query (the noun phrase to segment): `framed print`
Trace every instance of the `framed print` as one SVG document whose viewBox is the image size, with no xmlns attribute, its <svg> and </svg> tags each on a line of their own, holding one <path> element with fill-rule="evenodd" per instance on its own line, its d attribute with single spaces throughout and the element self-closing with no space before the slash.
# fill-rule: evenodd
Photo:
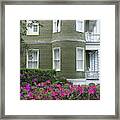
<svg viewBox="0 0 120 120">
<path fill-rule="evenodd" d="M 73 1 L 69 0 L 70 1 L 8 1 L 2 1 L 1 6 L 2 11 L 1 14 L 1 76 L 1 118 L 4 119 L 119 119 L 119 2 L 117 1 Z"/>
</svg>

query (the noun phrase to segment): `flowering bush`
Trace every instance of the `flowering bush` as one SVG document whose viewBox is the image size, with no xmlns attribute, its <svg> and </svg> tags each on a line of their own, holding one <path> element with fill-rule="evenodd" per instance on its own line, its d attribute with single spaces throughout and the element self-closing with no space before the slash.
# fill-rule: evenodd
<svg viewBox="0 0 120 120">
<path fill-rule="evenodd" d="M 38 82 L 38 80 L 34 78 L 32 81 L 32 83 L 29 83 L 29 81 L 24 84 L 23 85 L 21 81 L 20 92 L 20 99 L 23 100 L 99 100 L 100 98 L 100 87 L 99 83 L 98 85 L 73 85 L 70 81 L 69 83 L 66 79 L 66 83 L 61 82 L 53 83 L 52 84 L 52 80 L 47 80 L 43 82 Z"/>
</svg>

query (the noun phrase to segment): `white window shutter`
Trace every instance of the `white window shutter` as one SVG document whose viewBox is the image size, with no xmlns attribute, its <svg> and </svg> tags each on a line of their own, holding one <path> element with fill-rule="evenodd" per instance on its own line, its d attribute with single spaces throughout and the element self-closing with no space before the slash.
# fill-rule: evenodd
<svg viewBox="0 0 120 120">
<path fill-rule="evenodd" d="M 57 32 L 57 20 L 53 20 L 53 33 Z"/>
<path fill-rule="evenodd" d="M 80 32 L 84 32 L 84 20 L 76 20 L 76 31 Z"/>
</svg>

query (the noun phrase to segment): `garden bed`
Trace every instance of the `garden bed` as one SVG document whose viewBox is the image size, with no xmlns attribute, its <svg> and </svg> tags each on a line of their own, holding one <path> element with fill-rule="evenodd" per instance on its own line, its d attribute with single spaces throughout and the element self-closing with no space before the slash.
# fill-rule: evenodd
<svg viewBox="0 0 120 120">
<path fill-rule="evenodd" d="M 20 99 L 23 100 L 99 100 L 100 98 L 100 85 L 81 85 L 83 86 L 77 85 L 73 85 L 73 84 L 69 82 L 63 83 L 54 83 L 52 84 L 51 80 L 47 80 L 46 82 L 37 83 L 37 81 L 38 80 L 34 79 L 32 85 L 29 84 L 31 83 L 27 83 L 20 87 Z"/>
<path fill-rule="evenodd" d="M 91 83 L 88 85 L 72 85 L 74 84 L 70 82 L 65 79 L 63 78 L 65 77 L 59 78 L 56 77 L 56 72 L 53 70 L 49 70 L 31 69 L 21 69 L 20 82 L 20 99 L 23 100 L 100 100 L 100 86 L 99 84 L 95 85 L 96 84 Z"/>
</svg>

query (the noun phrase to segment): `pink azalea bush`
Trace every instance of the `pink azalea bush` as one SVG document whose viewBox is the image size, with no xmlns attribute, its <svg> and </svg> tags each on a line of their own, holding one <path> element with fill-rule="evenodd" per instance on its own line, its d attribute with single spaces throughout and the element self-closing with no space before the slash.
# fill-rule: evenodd
<svg viewBox="0 0 120 120">
<path fill-rule="evenodd" d="M 32 82 L 32 83 L 27 82 L 23 84 L 21 81 L 20 92 L 20 99 L 23 100 L 99 100 L 100 98 L 100 85 L 73 85 L 70 81 L 69 83 L 66 79 L 66 83 L 59 82 L 55 83 L 52 83 L 52 80 L 47 80 L 43 82 L 38 82 L 37 79 L 33 79 Z"/>
</svg>

